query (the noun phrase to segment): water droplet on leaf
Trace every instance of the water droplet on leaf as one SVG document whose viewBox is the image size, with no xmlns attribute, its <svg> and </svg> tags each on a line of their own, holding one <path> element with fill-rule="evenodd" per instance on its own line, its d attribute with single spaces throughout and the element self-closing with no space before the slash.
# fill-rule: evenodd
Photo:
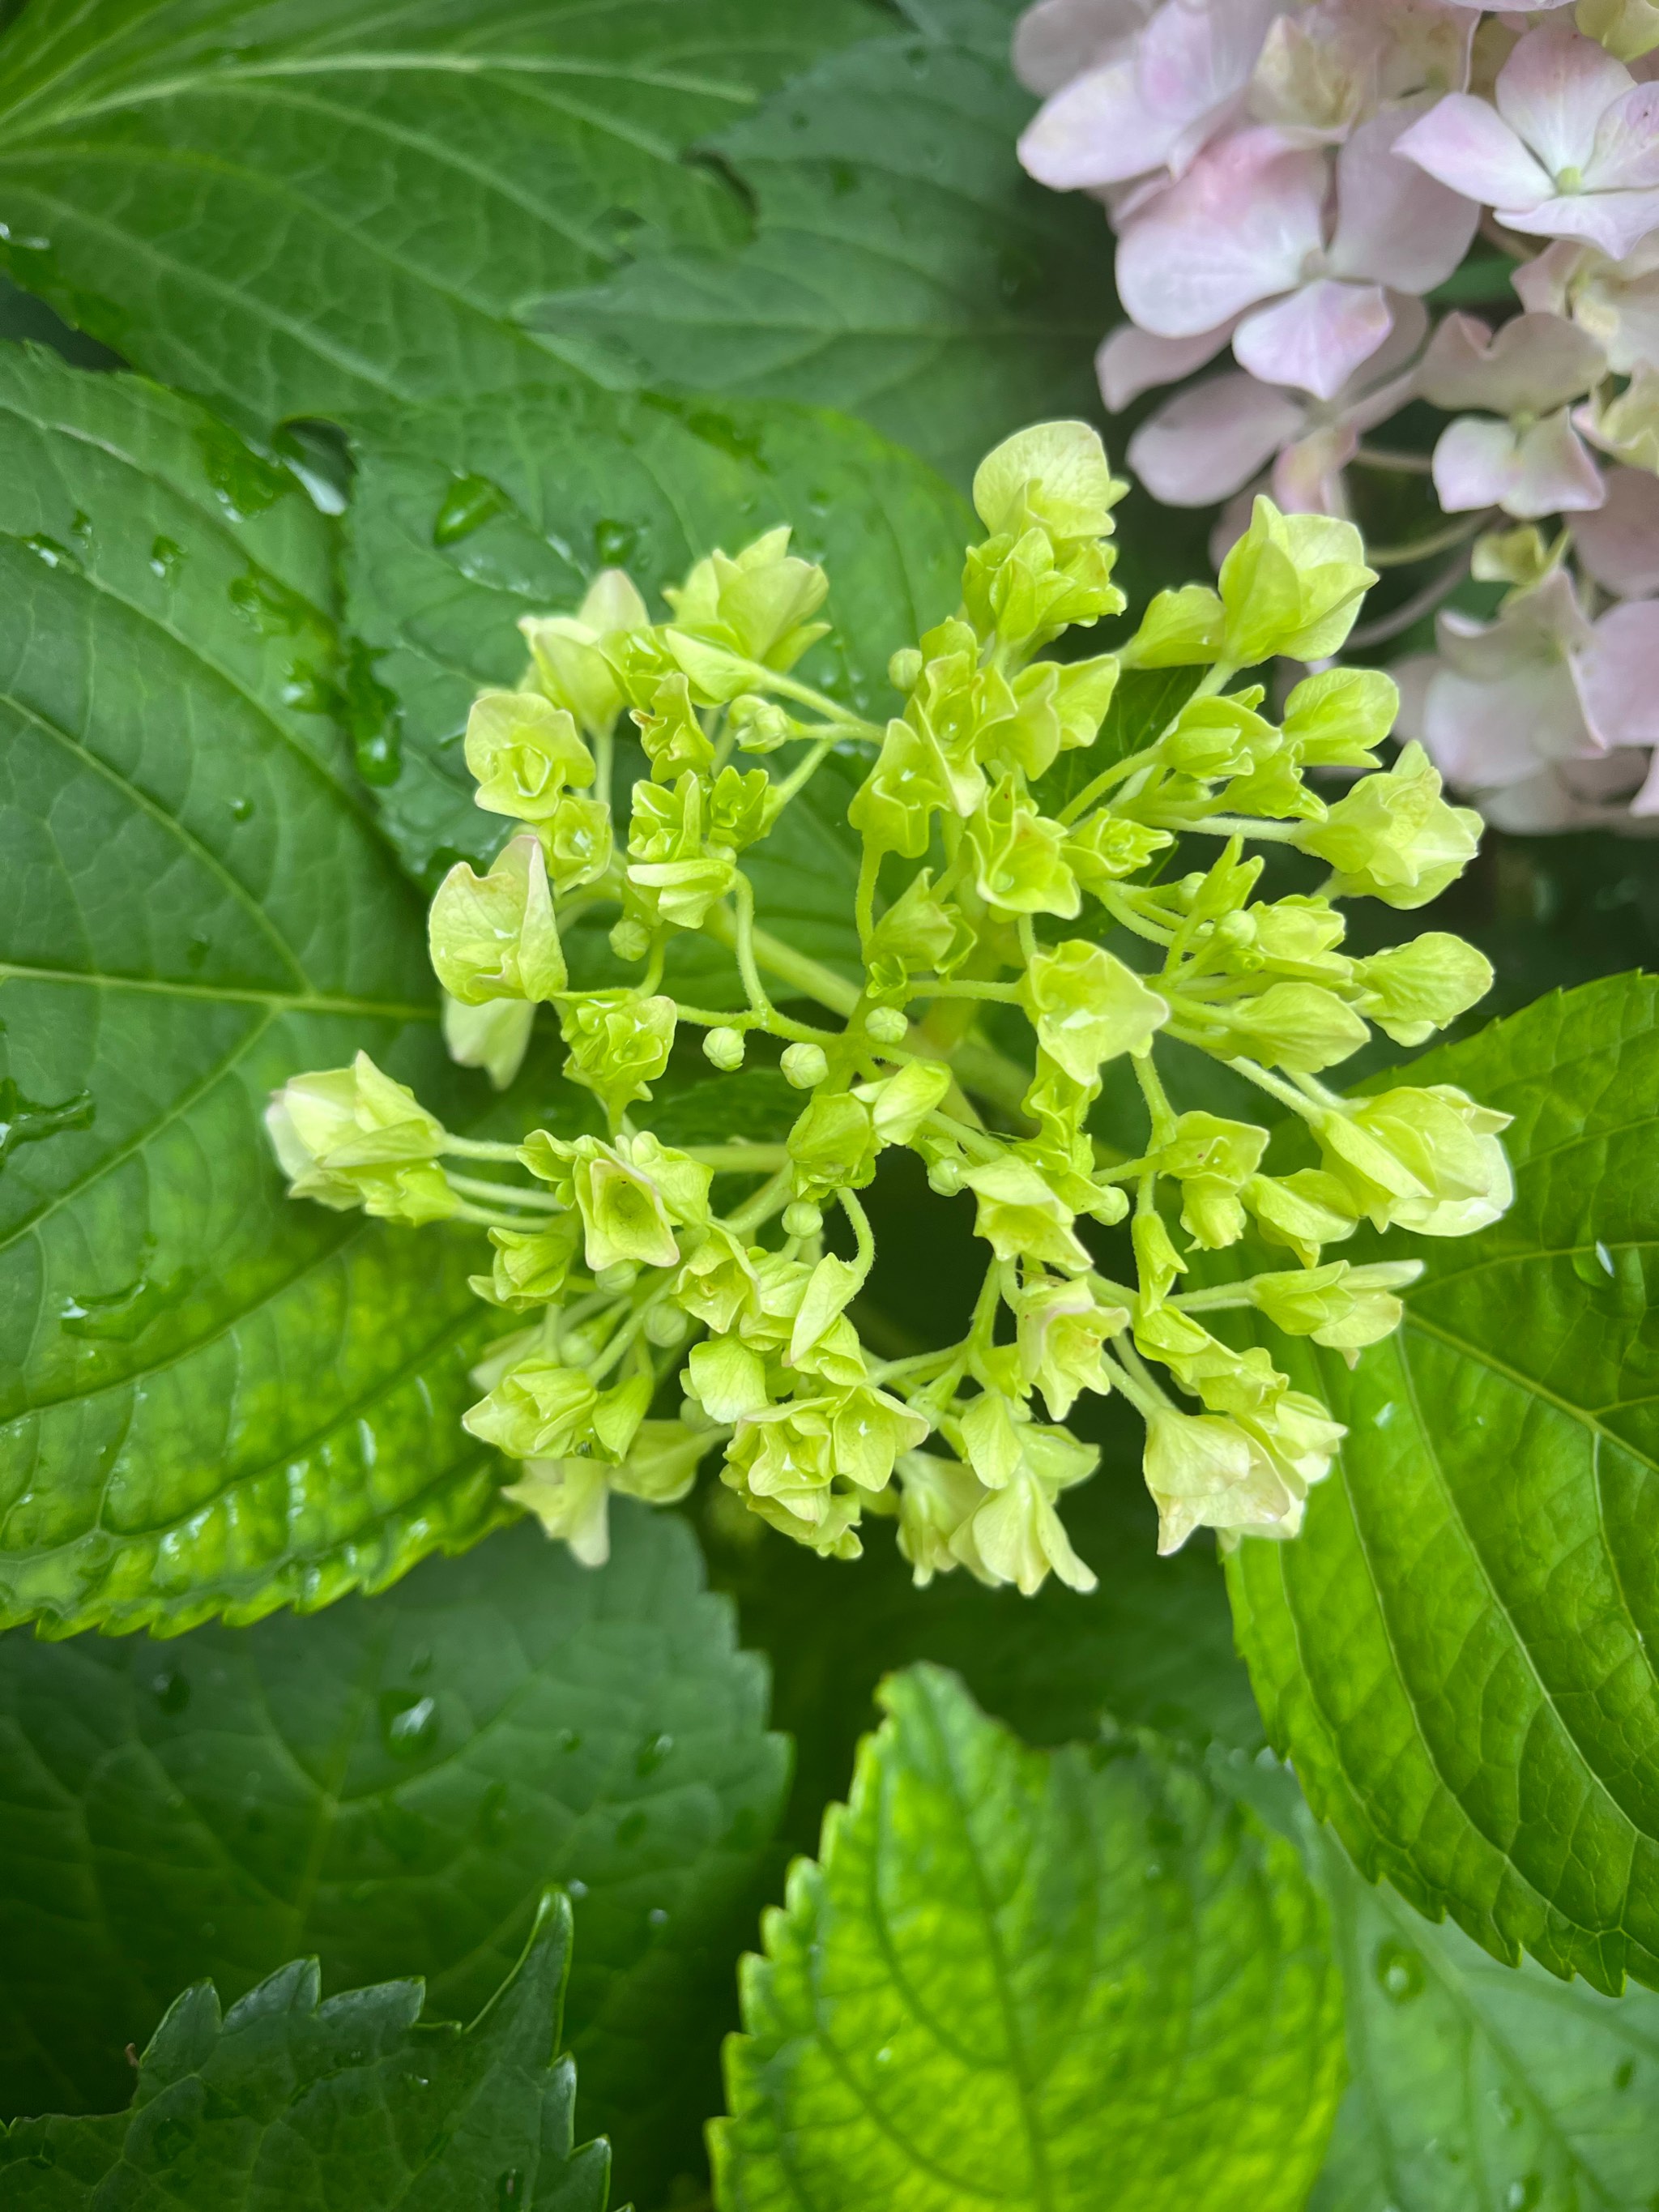
<svg viewBox="0 0 1659 2212">
<path fill-rule="evenodd" d="M 392 1690 L 382 1692 L 380 1701 L 380 1729 L 385 1745 L 392 1756 L 404 1759 L 419 1759 L 435 1747 L 441 1728 L 435 1698 L 410 1691 Z"/>
<path fill-rule="evenodd" d="M 1402 2005 L 1419 1996 L 1424 1986 L 1425 1976 L 1421 1957 L 1416 1951 L 1393 1942 L 1386 1942 L 1379 1946 L 1375 1957 L 1375 1976 L 1385 1996 L 1395 2005 Z"/>
<path fill-rule="evenodd" d="M 604 567 L 624 567 L 638 547 L 641 534 L 637 526 L 625 521 L 611 518 L 600 518 L 594 526 L 593 540 L 596 559 Z"/>
<path fill-rule="evenodd" d="M 503 489 L 485 477 L 470 474 L 453 477 L 434 519 L 432 534 L 434 546 L 443 547 L 464 540 L 495 516 L 507 510 L 512 503 Z"/>
<path fill-rule="evenodd" d="M 64 1131 L 90 1128 L 94 1117 L 94 1104 L 89 1093 L 82 1091 L 56 1103 L 42 1103 L 28 1098 L 13 1078 L 0 1079 L 0 1168 L 19 1146 L 44 1140 Z"/>
<path fill-rule="evenodd" d="M 662 1733 L 647 1738 L 638 1750 L 635 1761 L 636 1772 L 642 1778 L 649 1775 L 659 1768 L 673 1747 L 673 1739 L 671 1734 Z"/>
<path fill-rule="evenodd" d="M 151 1688 L 158 1705 L 164 1712 L 173 1715 L 183 1712 L 189 1705 L 191 1692 L 189 1680 L 180 1670 L 175 1668 L 158 1674 L 152 1679 Z"/>
</svg>

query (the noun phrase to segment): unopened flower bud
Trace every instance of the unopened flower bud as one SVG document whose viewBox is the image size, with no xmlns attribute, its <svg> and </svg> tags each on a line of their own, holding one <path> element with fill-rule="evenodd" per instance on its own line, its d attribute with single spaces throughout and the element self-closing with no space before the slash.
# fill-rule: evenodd
<svg viewBox="0 0 1659 2212">
<path fill-rule="evenodd" d="M 1474 810 L 1450 806 L 1441 798 L 1442 779 L 1415 739 L 1404 747 L 1393 768 L 1365 777 L 1331 809 L 1325 823 L 1300 827 L 1293 841 L 1303 849 L 1327 860 L 1335 872 L 1334 890 L 1338 896 L 1370 895 L 1397 908 L 1411 909 L 1428 902 L 1460 875 L 1478 848 L 1480 817 Z"/>
<path fill-rule="evenodd" d="M 1111 510 L 1123 496 L 1127 486 L 1113 477 L 1097 431 L 1078 421 L 1052 421 L 1035 425 L 1010 435 L 981 462 L 972 483 L 973 502 L 988 533 L 1018 535 L 1035 523 L 1057 540 L 1097 538 L 1111 531 Z"/>
<path fill-rule="evenodd" d="M 1353 623 L 1364 593 L 1377 579 L 1364 561 L 1360 534 L 1352 523 L 1320 514 L 1283 514 L 1267 497 L 1257 496 L 1249 528 L 1231 549 L 1222 565 L 1218 586 L 1226 616 L 1226 655 L 1236 665 L 1249 667 L 1278 653 L 1304 661 L 1324 659 L 1340 649 Z"/>
<path fill-rule="evenodd" d="M 878 1006 L 869 1009 L 865 1018 L 865 1030 L 871 1041 L 878 1045 L 890 1046 L 902 1043 L 908 1035 L 909 1024 L 903 1012 L 898 1007 Z"/>
<path fill-rule="evenodd" d="M 921 653 L 915 647 L 903 647 L 894 653 L 890 659 L 887 672 L 890 682 L 900 693 L 908 694 L 914 690 L 921 677 L 924 663 Z"/>
<path fill-rule="evenodd" d="M 434 969 L 444 988 L 462 1005 L 477 1005 L 497 999 L 550 1000 L 565 987 L 567 975 L 541 843 L 534 836 L 514 836 L 497 856 L 486 876 L 481 878 L 464 861 L 450 870 L 434 897 L 428 917 L 428 947 Z"/>
<path fill-rule="evenodd" d="M 828 1075 L 828 1060 L 821 1047 L 808 1042 L 798 1042 L 787 1048 L 781 1056 L 780 1066 L 786 1080 L 797 1089 L 810 1090 L 823 1081 Z"/>
<path fill-rule="evenodd" d="M 823 1227 L 823 1214 L 817 1205 L 806 1200 L 797 1200 L 786 1207 L 781 1217 L 783 1227 L 789 1237 L 805 1238 L 817 1235 Z"/>
<path fill-rule="evenodd" d="M 465 763 L 478 784 L 475 803 L 489 811 L 539 823 L 550 818 L 568 787 L 586 787 L 594 780 L 594 763 L 570 714 L 537 692 L 493 690 L 480 694 L 470 713 L 465 740 Z"/>
<path fill-rule="evenodd" d="M 649 1308 L 644 1319 L 643 1332 L 648 1342 L 661 1348 L 671 1349 L 684 1342 L 690 1326 L 689 1317 L 677 1306 L 663 1299 Z"/>
<path fill-rule="evenodd" d="M 409 1089 L 385 1075 L 362 1051 L 350 1067 L 297 1076 L 274 1095 L 265 1116 L 270 1138 L 294 1195 L 309 1197 L 337 1211 L 361 1206 L 371 1215 L 414 1224 L 450 1217 L 459 1204 L 437 1162 L 446 1132 Z"/>
<path fill-rule="evenodd" d="M 728 710 L 727 728 L 739 750 L 750 755 L 772 753 L 799 732 L 795 725 L 782 707 L 754 693 L 742 693 L 732 702 Z"/>
<path fill-rule="evenodd" d="M 1103 1061 L 1143 1048 L 1170 1016 L 1169 1004 L 1121 960 L 1103 948 L 1080 940 L 1069 940 L 1052 951 L 1039 951 L 1021 983 L 1022 998 L 1033 1021 L 1042 1049 L 1077 1082 L 1092 1083 Z"/>
<path fill-rule="evenodd" d="M 643 959 L 649 951 L 653 933 L 641 921 L 625 916 L 615 924 L 609 933 L 609 943 L 617 957 L 631 962 Z"/>
<path fill-rule="evenodd" d="M 1355 980 L 1361 987 L 1358 1007 L 1398 1043 L 1415 1047 L 1477 1003 L 1491 988 L 1494 972 L 1485 956 L 1464 940 L 1445 933 L 1430 932 L 1356 963 Z"/>
<path fill-rule="evenodd" d="M 744 1031 L 732 1026 L 719 1026 L 708 1030 L 703 1040 L 702 1049 L 707 1059 L 716 1067 L 726 1072 L 735 1071 L 744 1063 L 746 1042 Z"/>
</svg>

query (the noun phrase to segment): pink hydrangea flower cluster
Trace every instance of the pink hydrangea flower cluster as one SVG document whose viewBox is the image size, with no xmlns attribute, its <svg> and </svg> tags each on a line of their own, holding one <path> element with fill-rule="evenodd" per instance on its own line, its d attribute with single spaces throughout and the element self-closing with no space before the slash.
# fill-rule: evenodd
<svg viewBox="0 0 1659 2212">
<path fill-rule="evenodd" d="M 1531 9 L 1498 11 L 1442 0 L 1040 0 L 1016 29 L 1015 70 L 1044 103 L 1020 142 L 1024 167 L 1045 185 L 1099 197 L 1116 232 L 1118 295 L 1127 317 L 1097 356 L 1103 394 L 1114 412 L 1156 386 L 1182 385 L 1133 434 L 1127 459 L 1153 495 L 1176 506 L 1225 502 L 1217 554 L 1240 532 L 1260 488 L 1288 510 L 1349 515 L 1352 470 L 1427 470 L 1447 523 L 1387 556 L 1443 562 L 1394 618 L 1400 631 L 1437 607 L 1437 651 L 1400 663 L 1403 726 L 1501 827 L 1659 823 L 1659 0 L 1550 0 Z M 1478 236 L 1515 259 L 1516 310 L 1490 320 L 1464 311 L 1434 316 L 1426 300 L 1457 270 Z M 1448 414 L 1430 460 L 1366 444 L 1370 433 L 1414 400 Z M 1481 622 L 1443 605 L 1468 574 L 1507 587 L 1494 619 Z M 1188 383 L 1230 349 L 1234 365 Z"/>
</svg>

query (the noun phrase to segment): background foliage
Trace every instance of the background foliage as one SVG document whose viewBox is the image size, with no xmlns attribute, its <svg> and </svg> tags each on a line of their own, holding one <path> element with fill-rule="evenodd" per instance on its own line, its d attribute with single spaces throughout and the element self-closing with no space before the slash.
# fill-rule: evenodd
<svg viewBox="0 0 1659 2212">
<path fill-rule="evenodd" d="M 90 0 L 0 9 L 0 2205 L 80 2203 L 118 2155 L 187 2203 L 241 2203 L 250 2172 L 170 2117 L 207 2081 L 260 2112 L 279 2061 L 318 2121 L 374 2110 L 374 2154 L 328 2185 L 379 2188 L 382 2145 L 424 2142 L 395 2081 L 425 1977 L 440 2015 L 471 2017 L 512 1973 L 550 1882 L 575 1913 L 567 2033 L 584 2139 L 610 2135 L 618 2202 L 694 2204 L 735 1966 L 789 1850 L 815 1850 L 884 1674 L 891 1707 L 817 1875 L 799 1874 L 752 1978 L 725 2157 L 732 2205 L 793 2201 L 775 2178 L 779 2116 L 836 2033 L 832 2007 L 796 1975 L 803 1929 L 941 1830 L 942 1742 L 1041 1842 L 1047 1881 L 1089 1854 L 1051 1828 L 1139 1820 L 1134 1851 L 1185 1869 L 1135 1893 L 1139 1923 L 1214 1975 L 1218 2020 L 1253 1988 L 1237 1928 L 1293 1923 L 1304 1994 L 1245 2132 L 1290 2145 L 1275 2183 L 1324 2212 L 1638 2205 L 1658 2169 L 1656 2000 L 1498 1964 L 1450 1925 L 1610 1988 L 1653 1972 L 1650 998 L 1644 985 L 1600 984 L 1451 1050 L 1437 1065 L 1520 1115 L 1522 1200 L 1478 1249 L 1449 1249 L 1398 1344 L 1320 1383 L 1340 1395 L 1357 1438 L 1297 1547 L 1246 1547 L 1233 1586 L 1257 1694 L 1366 1887 L 1263 1753 L 1212 1554 L 1165 1560 L 1114 1408 L 1101 1475 L 1078 1499 L 1090 1600 L 1054 1589 L 1028 1606 L 961 1583 L 912 1589 L 883 1539 L 855 1566 L 831 1566 L 747 1525 L 619 1516 L 611 1564 L 588 1574 L 522 1529 L 501 1533 L 494 1474 L 457 1424 L 477 1312 L 466 1239 L 419 1241 L 283 1200 L 256 1124 L 264 1097 L 362 1043 L 454 1123 L 574 1127 L 581 1108 L 533 1057 L 505 1104 L 447 1066 L 422 946 L 422 892 L 486 827 L 461 797 L 457 738 L 479 681 L 510 678 L 519 613 L 569 600 L 607 560 L 655 590 L 694 551 L 783 519 L 828 563 L 849 647 L 824 647 L 814 674 L 864 710 L 882 711 L 887 654 L 947 607 L 972 460 L 1018 423 L 1091 410 L 1109 242 L 1088 205 L 1041 192 L 1012 155 L 1026 105 L 1005 64 L 1003 0 L 653 0 L 623 9 L 511 0 Z M 1457 891 L 1417 918 L 1474 935 L 1498 959 L 1505 1010 L 1641 959 L 1659 927 L 1652 873 L 1630 846 L 1494 838 Z M 570 2151 L 568 2070 L 549 2072 L 563 1923 L 557 1912 L 469 2036 L 432 2045 L 454 2095 L 526 2147 L 421 2169 L 410 2203 L 587 2207 L 600 2159 Z M 885 1259 L 860 1320 L 896 1333 L 956 1322 L 953 1213 L 899 1174 L 872 1193 Z M 765 890 L 804 949 L 832 963 L 847 888 L 828 781 Z M 988 1925 L 1017 1930 L 1015 2016 L 1053 2028 L 1051 1915 L 1010 1872 L 978 1935 L 947 1939 L 982 1965 Z M 1121 509 L 1135 601 L 1202 570 L 1205 519 Z M 1138 2077 L 1101 2014 L 1094 2110 L 1057 2129 L 1105 2161 L 1122 2136 Z M 331 2040 L 349 2023 L 384 2040 L 374 2081 L 346 2078 Z M 677 1069 L 684 1132 L 732 1110 Z M 1348 2013 L 1340 2113 L 1328 1915 Z M 1233 2095 L 1237 2044 L 1178 2100 Z M 288 1962 L 315 1952 L 326 1992 L 362 1991 L 333 2013 Z M 745 1078 L 743 1109 L 762 1134 L 776 1083 Z M 908 2186 L 908 2167 L 868 2168 L 867 2187 Z"/>
</svg>

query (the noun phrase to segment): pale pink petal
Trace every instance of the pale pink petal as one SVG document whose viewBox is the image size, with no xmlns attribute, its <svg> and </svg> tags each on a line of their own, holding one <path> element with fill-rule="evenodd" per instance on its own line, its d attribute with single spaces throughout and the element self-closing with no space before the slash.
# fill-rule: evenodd
<svg viewBox="0 0 1659 2212">
<path fill-rule="evenodd" d="M 1550 760 L 1582 757 L 1598 750 L 1585 720 L 1569 667 L 1563 662 L 1544 669 L 1525 668 L 1503 679 L 1474 683 L 1444 668 L 1429 685 L 1424 715 L 1424 744 L 1447 779 L 1466 789 L 1489 789 L 1522 781 Z"/>
<path fill-rule="evenodd" d="M 1553 243 L 1531 261 L 1513 270 L 1510 282 L 1528 311 L 1565 316 L 1569 309 L 1572 281 L 1578 276 L 1587 258 L 1584 247 L 1565 240 Z"/>
<path fill-rule="evenodd" d="M 1245 319 L 1235 334 L 1232 349 L 1242 367 L 1265 382 L 1292 386 L 1323 399 L 1333 399 L 1364 362 L 1376 352 L 1389 335 L 1392 320 L 1387 296 L 1380 286 L 1352 284 L 1323 277 Z"/>
<path fill-rule="evenodd" d="M 1508 206 L 1494 203 L 1498 222 L 1528 234 L 1584 240 L 1598 247 L 1615 261 L 1631 253 L 1659 223 L 1659 190 L 1638 192 L 1581 192 L 1550 197 L 1526 205 Z"/>
<path fill-rule="evenodd" d="M 1018 141 L 1018 158 L 1029 174 L 1052 189 L 1062 191 L 1120 182 L 1164 165 L 1179 135 L 1179 124 L 1153 116 L 1139 96 L 1133 58 L 1126 57 L 1083 73 L 1046 102 Z"/>
<path fill-rule="evenodd" d="M 1659 752 L 1656 752 L 1650 769 L 1644 783 L 1631 801 L 1630 810 L 1632 815 L 1644 817 L 1659 815 Z"/>
<path fill-rule="evenodd" d="M 1526 312 L 1502 325 L 1494 336 L 1478 318 L 1454 313 L 1439 326 L 1424 359 L 1418 380 L 1419 391 L 1434 404 L 1451 410 L 1474 407 L 1506 415 L 1536 414 L 1555 408 L 1589 390 L 1605 371 L 1605 360 L 1599 344 L 1578 326 L 1554 314 Z"/>
<path fill-rule="evenodd" d="M 1606 495 L 1601 473 L 1573 428 L 1569 410 L 1564 409 L 1531 425 L 1520 438 L 1510 486 L 1501 501 L 1506 512 L 1520 520 L 1534 520 L 1557 513 L 1579 513 L 1601 507 Z"/>
<path fill-rule="evenodd" d="M 1495 622 L 1486 623 L 1455 611 L 1443 613 L 1436 624 L 1441 658 L 1457 673 L 1477 682 L 1496 681 L 1528 666 L 1540 672 L 1588 648 L 1594 634 L 1580 605 L 1571 577 L 1559 567 L 1551 571 L 1535 587 L 1509 599 Z"/>
<path fill-rule="evenodd" d="M 1285 447 L 1278 457 L 1272 475 L 1272 495 L 1283 512 L 1322 514 L 1346 518 L 1348 512 L 1341 472 L 1358 448 L 1358 433 L 1351 424 L 1339 423 L 1319 428 Z"/>
<path fill-rule="evenodd" d="M 1617 466 L 1606 476 L 1607 500 L 1599 510 L 1579 516 L 1572 527 L 1581 563 L 1596 581 L 1620 599 L 1640 599 L 1659 593 L 1659 478 L 1642 470 Z M 1659 609 L 1650 610 L 1650 617 L 1659 626 Z"/>
<path fill-rule="evenodd" d="M 1534 205 L 1551 196 L 1553 180 L 1528 152 L 1520 138 L 1487 102 L 1466 94 L 1448 94 L 1401 135 L 1395 146 L 1395 154 L 1413 162 L 1455 191 L 1473 201 L 1519 207 Z"/>
<path fill-rule="evenodd" d="M 1206 364 L 1226 343 L 1231 334 L 1231 325 L 1183 338 L 1163 338 L 1125 323 L 1111 332 L 1096 352 L 1096 368 L 1102 392 L 1109 410 L 1116 414 L 1145 392 L 1182 379 Z"/>
<path fill-rule="evenodd" d="M 1306 410 L 1290 396 L 1242 374 L 1229 373 L 1179 393 L 1138 428 L 1127 447 L 1127 463 L 1154 497 L 1171 506 L 1205 506 L 1229 496 L 1252 477 L 1304 425 Z"/>
<path fill-rule="evenodd" d="M 1139 84 L 1142 95 L 1153 113 L 1176 118 L 1186 126 L 1229 106 L 1244 92 L 1271 21 L 1281 10 L 1283 0 L 1168 0 L 1150 22 L 1139 47 Z"/>
<path fill-rule="evenodd" d="M 1476 230 L 1480 208 L 1395 152 L 1396 143 L 1423 108 L 1419 104 L 1384 112 L 1360 125 L 1338 155 L 1338 219 L 1330 252 L 1330 266 L 1336 275 L 1382 283 L 1407 293 L 1423 293 L 1444 281 L 1460 264 Z"/>
<path fill-rule="evenodd" d="M 1207 331 L 1298 283 L 1305 261 L 1322 248 L 1325 163 L 1317 153 L 1284 150 L 1272 132 L 1248 131 L 1207 149 L 1182 180 L 1134 217 L 1120 237 L 1116 262 L 1119 298 L 1134 322 L 1160 336 L 1187 337 Z"/>
<path fill-rule="evenodd" d="M 1542 26 L 1522 37 L 1498 74 L 1494 89 L 1498 111 L 1553 178 L 1566 167 L 1586 168 L 1594 153 L 1598 126 L 1607 108 L 1632 86 L 1629 71 L 1594 40 L 1581 35 L 1567 22 Z"/>
<path fill-rule="evenodd" d="M 1034 94 L 1047 97 L 1085 70 L 1109 60 L 1142 29 L 1157 0 L 1037 0 L 1021 15 L 1014 31 L 1012 52 L 1013 70 L 1019 82 Z"/>
<path fill-rule="evenodd" d="M 1449 513 L 1476 511 L 1504 502 L 1512 486 L 1517 469 L 1517 435 L 1508 422 L 1492 417 L 1468 416 L 1449 423 L 1435 447 L 1432 460 L 1433 480 L 1441 507 Z"/>
<path fill-rule="evenodd" d="M 1659 83 L 1637 86 L 1607 109 L 1599 124 L 1593 154 L 1584 170 L 1584 188 L 1593 191 L 1646 190 L 1659 186 Z"/>
<path fill-rule="evenodd" d="M 1522 781 L 1482 795 L 1482 810 L 1490 825 L 1512 835 L 1532 835 L 1598 825 L 1622 819 L 1622 809 L 1583 793 L 1576 787 L 1581 779 L 1604 764 L 1600 761 L 1552 765 Z M 1620 763 L 1637 757 L 1620 755 Z M 1620 780 L 1628 789 L 1627 774 Z"/>
<path fill-rule="evenodd" d="M 1614 607 L 1595 622 L 1592 645 L 1581 659 L 1578 676 L 1588 717 L 1607 746 L 1644 746 L 1659 744 L 1659 604 L 1636 601 Z"/>
</svg>

